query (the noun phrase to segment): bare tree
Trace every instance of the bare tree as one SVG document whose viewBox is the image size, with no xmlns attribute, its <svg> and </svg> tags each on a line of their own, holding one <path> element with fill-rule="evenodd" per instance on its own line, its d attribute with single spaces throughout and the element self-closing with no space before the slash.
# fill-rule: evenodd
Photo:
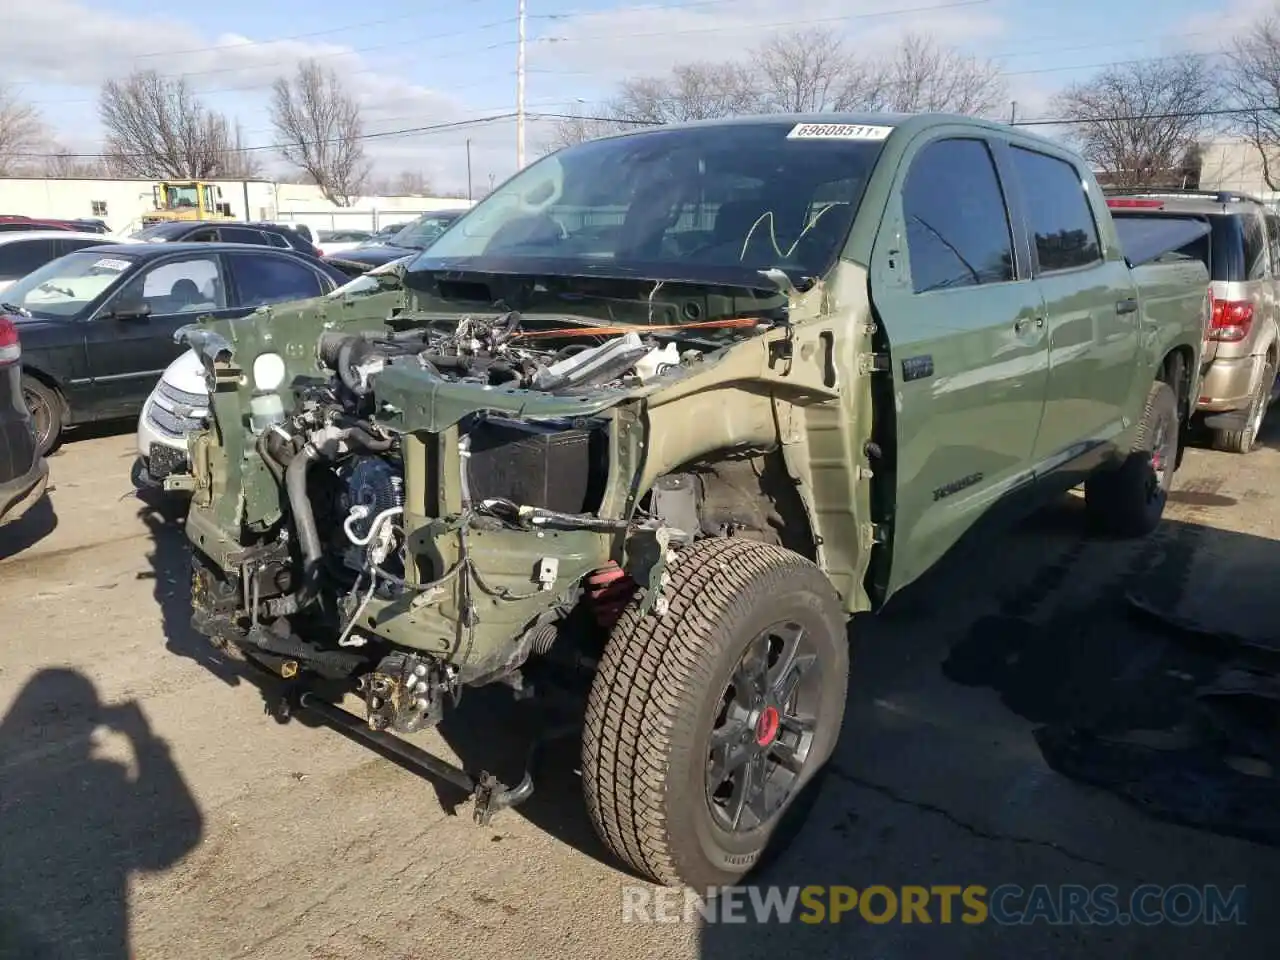
<svg viewBox="0 0 1280 960">
<path fill-rule="evenodd" d="M 720 63 L 692 63 L 675 66 L 668 76 L 642 76 L 623 81 L 614 97 L 599 106 L 592 116 L 564 118 L 559 121 L 554 132 L 543 145 L 544 149 L 556 149 L 593 138 L 642 126 L 707 119 L 761 112 L 766 108 L 748 70 L 737 62 Z"/>
<path fill-rule="evenodd" d="M 617 94 L 608 105 L 608 115 L 625 124 L 682 122 L 760 112 L 763 105 L 750 73 L 741 63 L 692 63 L 675 66 L 668 77 L 642 77 L 624 81 Z"/>
<path fill-rule="evenodd" d="M 101 158 L 75 154 L 66 148 L 56 147 L 43 158 L 40 168 L 42 176 L 53 178 L 97 178 L 107 175 L 109 171 Z"/>
<path fill-rule="evenodd" d="M 554 149 L 635 126 L 737 115 L 779 112 L 872 111 L 986 113 L 1002 102 L 1007 87 L 996 64 L 968 56 L 926 38 L 910 35 L 886 58 L 862 58 L 852 53 L 839 38 L 820 30 L 802 30 L 777 35 L 739 61 L 687 64 L 676 67 L 669 76 L 636 78 L 623 82 L 616 95 L 586 117 L 563 118 L 544 147 Z"/>
<path fill-rule="evenodd" d="M 1241 111 L 1230 126 L 1258 149 L 1266 184 L 1270 190 L 1280 189 L 1280 176 L 1273 168 L 1276 152 L 1280 147 L 1280 22 L 1273 16 L 1256 21 L 1242 36 L 1236 38 L 1228 54 L 1223 80 L 1228 96 Z"/>
<path fill-rule="evenodd" d="M 242 125 L 236 120 L 229 143 L 219 159 L 219 176 L 228 179 L 254 179 L 262 176 L 263 170 L 260 151 L 256 151 L 245 142 Z"/>
<path fill-rule="evenodd" d="M 882 111 L 907 113 L 934 112 L 974 115 L 988 113 L 1003 101 L 1007 88 L 998 65 L 939 44 L 929 38 L 913 34 L 906 37 L 892 53 L 882 59 L 862 62 L 849 72 L 847 81 L 836 100 L 836 109 Z"/>
<path fill-rule="evenodd" d="M 105 148 L 109 166 L 120 175 L 150 178 L 208 178 L 223 175 L 225 165 L 234 148 L 230 124 L 224 115 L 209 108 L 196 97 L 184 79 L 163 76 L 152 70 L 135 72 L 123 80 L 109 80 L 102 86 L 99 99 L 99 115 L 106 131 Z"/>
<path fill-rule="evenodd" d="M 804 113 L 838 109 L 850 89 L 860 85 L 864 68 L 846 49 L 838 36 L 825 30 L 810 29 L 776 35 L 753 54 L 752 61 L 756 68 L 757 98 L 760 107 L 769 111 Z"/>
<path fill-rule="evenodd" d="M 0 86 L 0 176 L 9 175 L 26 165 L 43 141 L 45 131 L 39 115 L 34 107 L 21 101 L 5 88 Z"/>
<path fill-rule="evenodd" d="M 370 174 L 370 166 L 364 156 L 362 123 L 357 100 L 345 90 L 335 71 L 324 68 L 315 58 L 300 63 L 293 79 L 280 78 L 274 83 L 271 115 L 280 143 L 279 150 L 285 160 L 307 172 L 329 200 L 340 206 L 350 206 L 364 189 Z"/>
<path fill-rule="evenodd" d="M 1105 171 L 1115 185 L 1124 187 L 1154 185 L 1179 177 L 1186 157 L 1207 127 L 1207 116 L 1216 102 L 1217 90 L 1215 75 L 1202 56 L 1189 55 L 1109 66 L 1091 80 L 1067 88 L 1054 100 L 1053 111 L 1071 122 L 1070 129 L 1084 157 Z"/>
</svg>

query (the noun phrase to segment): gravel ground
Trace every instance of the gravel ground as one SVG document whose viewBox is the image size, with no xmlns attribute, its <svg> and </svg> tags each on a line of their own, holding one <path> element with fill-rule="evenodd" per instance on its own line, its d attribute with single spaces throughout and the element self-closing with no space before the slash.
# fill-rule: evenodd
<svg viewBox="0 0 1280 960">
<path fill-rule="evenodd" d="M 995 925 L 869 923 L 852 912 L 840 924 L 622 923 L 622 887 L 633 882 L 606 857 L 584 818 L 571 743 L 552 753 L 535 798 L 481 829 L 457 799 L 325 727 L 271 721 L 258 688 L 209 654 L 188 628 L 187 564 L 183 536 L 131 496 L 132 437 L 100 435 L 72 441 L 52 460 L 54 489 L 45 505 L 0 533 L 0 951 L 3 958 L 311 958 L 674 957 L 713 960 L 761 958 L 1052 957 L 1277 956 L 1280 862 L 1271 846 L 1158 819 L 1107 791 L 1066 779 L 1046 765 L 1032 730 L 1046 722 L 1168 727 L 1179 709 L 1170 680 L 1195 669 L 1178 640 L 1126 617 L 1123 591 L 1136 589 L 1174 612 L 1269 640 L 1280 520 L 1274 481 L 1280 466 L 1280 414 L 1265 445 L 1247 458 L 1191 450 L 1162 531 L 1143 544 L 1082 540 L 1076 499 L 934 571 L 877 619 L 855 621 L 851 704 L 832 768 L 793 846 L 756 881 L 788 885 L 1115 885 L 1125 892 L 1140 883 L 1248 886 L 1247 925 Z M 421 736 L 424 746 L 476 766 L 496 764 L 512 780 L 521 724 L 517 708 L 485 691 L 469 697 L 444 728 Z"/>
</svg>

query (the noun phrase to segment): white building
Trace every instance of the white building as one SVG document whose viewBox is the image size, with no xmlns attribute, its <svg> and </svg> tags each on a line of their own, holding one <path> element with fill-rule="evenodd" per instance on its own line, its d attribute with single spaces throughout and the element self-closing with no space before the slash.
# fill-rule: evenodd
<svg viewBox="0 0 1280 960">
<path fill-rule="evenodd" d="M 278 183 L 266 180 L 215 180 L 209 182 L 219 188 L 222 202 L 229 204 L 233 215 L 238 219 L 305 223 L 314 230 L 347 229 L 376 229 L 389 223 L 402 222 L 432 210 L 469 208 L 471 201 L 451 198 L 413 197 L 360 197 L 350 208 L 339 207 L 326 200 L 317 186 Z M 104 220 L 115 233 L 129 233 L 140 225 L 142 215 L 153 209 L 153 188 L 158 181 L 136 179 L 31 178 L 0 178 L 0 215 L 19 215 L 65 219 L 95 218 Z"/>
<path fill-rule="evenodd" d="M 1203 149 L 1200 188 L 1206 190 L 1229 190 L 1251 195 L 1272 203 L 1280 199 L 1280 192 L 1274 191 L 1267 185 L 1264 173 L 1263 157 L 1257 147 L 1247 141 L 1235 138 L 1225 138 L 1206 143 Z M 1280 154 L 1268 157 L 1272 179 L 1280 184 Z"/>
</svg>

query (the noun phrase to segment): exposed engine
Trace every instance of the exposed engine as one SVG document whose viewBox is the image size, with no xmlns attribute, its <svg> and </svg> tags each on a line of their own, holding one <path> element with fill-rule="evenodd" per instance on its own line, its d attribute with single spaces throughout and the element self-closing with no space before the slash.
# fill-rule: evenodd
<svg viewBox="0 0 1280 960">
<path fill-rule="evenodd" d="M 648 380 L 701 358 L 699 350 L 680 351 L 673 341 L 661 347 L 650 337 L 642 338 L 637 330 L 615 327 L 565 327 L 523 330 L 519 313 L 512 312 L 493 317 L 465 317 L 445 329 L 432 326 L 384 335 L 325 334 L 319 343 L 320 358 L 336 375 L 354 401 L 369 396 L 378 371 L 392 363 L 410 363 L 445 379 L 495 386 L 507 386 L 560 394 Z M 537 346 L 541 341 L 573 339 L 580 341 L 554 350 Z M 584 339 L 599 341 L 593 346 Z"/>
<path fill-rule="evenodd" d="M 271 649 L 292 617 L 319 613 L 337 622 L 336 657 L 374 657 L 359 679 L 371 726 L 407 731 L 437 720 L 443 697 L 459 685 L 457 670 L 433 657 L 385 649 L 378 638 L 361 630 L 370 602 L 434 588 L 407 573 L 405 475 L 400 436 L 376 423 L 374 386 L 382 370 L 404 363 L 446 380 L 562 394 L 641 383 L 702 359 L 700 350 L 681 351 L 670 341 L 663 345 L 631 328 L 564 326 L 524 331 L 519 314 L 508 313 L 379 334 L 325 333 L 318 343 L 318 358 L 330 377 L 295 383 L 298 404 L 287 417 L 274 394 L 260 394 L 250 403 L 257 451 L 287 493 L 296 562 L 285 587 L 278 576 L 247 598 L 255 618 L 272 627 L 255 627 L 258 645 Z M 603 421 L 586 418 L 534 421 L 489 415 L 471 415 L 460 426 L 463 507 L 499 523 L 548 523 L 566 528 L 589 523 L 607 477 L 608 443 Z M 272 571 L 290 561 L 278 552 L 271 557 Z M 452 572 L 437 569 L 435 584 L 443 584 Z M 542 347 L 543 342 L 577 341 L 562 347 Z M 245 580 L 258 583 L 258 571 Z"/>
</svg>

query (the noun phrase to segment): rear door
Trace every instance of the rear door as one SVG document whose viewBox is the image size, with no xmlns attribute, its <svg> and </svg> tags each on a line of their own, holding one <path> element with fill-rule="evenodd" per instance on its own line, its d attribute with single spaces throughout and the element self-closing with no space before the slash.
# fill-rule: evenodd
<svg viewBox="0 0 1280 960">
<path fill-rule="evenodd" d="M 1023 229 L 1013 218 L 997 170 L 991 144 L 968 127 L 953 135 L 926 134 L 906 149 L 872 254 L 872 300 L 891 346 L 896 414 L 897 490 L 894 512 L 891 592 L 912 581 L 953 545 L 997 500 L 1030 480 L 1029 464 L 1044 403 L 1048 357 L 1041 295 L 1030 274 Z"/>
<path fill-rule="evenodd" d="M 104 416 L 129 415 L 137 411 L 169 363 L 185 349 L 174 342 L 173 336 L 178 328 L 204 315 L 231 316 L 244 311 L 236 307 L 227 286 L 225 267 L 218 253 L 181 254 L 148 264 L 120 288 L 85 323 L 88 361 L 92 390 Z M 120 304 L 145 303 L 152 312 L 145 317 L 114 318 L 110 312 Z"/>
<path fill-rule="evenodd" d="M 1019 191 L 1030 235 L 1033 266 L 1045 301 L 1049 340 L 1049 376 L 1044 414 L 1035 445 L 1034 459 L 1046 472 L 1071 462 L 1122 432 L 1132 393 L 1142 316 L 1132 276 L 1117 242 L 1104 250 L 1094 205 L 1104 205 L 1104 199 L 1087 194 L 1087 181 L 1079 168 L 1065 158 L 1013 143 L 1006 154 Z"/>
</svg>

